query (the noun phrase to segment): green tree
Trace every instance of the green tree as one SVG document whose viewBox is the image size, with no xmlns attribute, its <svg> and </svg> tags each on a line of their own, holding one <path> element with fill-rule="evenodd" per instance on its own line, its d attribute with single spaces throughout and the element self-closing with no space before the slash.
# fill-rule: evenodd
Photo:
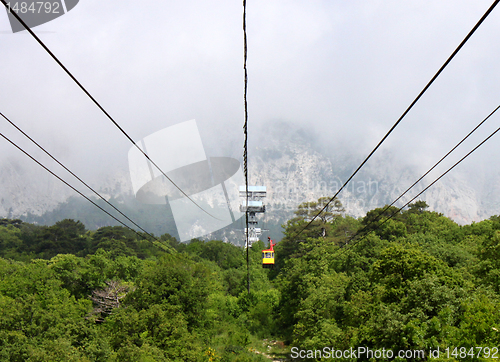
<svg viewBox="0 0 500 362">
<path fill-rule="evenodd" d="M 10 263 L 0 259 L 0 308 L 2 312 L 0 316 L 0 355 L 11 360 L 52 360 L 56 361 L 71 360 L 84 360 L 79 351 L 82 342 L 92 334 L 92 327 L 84 318 L 91 308 L 90 300 L 77 300 L 65 289 L 61 287 L 61 283 L 47 266 L 46 262 L 38 260 L 28 264 Z"/>
<path fill-rule="evenodd" d="M 6 258 L 10 258 L 17 259 L 19 256 L 19 251 L 22 246 L 22 241 L 20 238 L 21 231 L 18 228 L 11 224 L 4 226 L 0 226 L 0 256 Z"/>
</svg>

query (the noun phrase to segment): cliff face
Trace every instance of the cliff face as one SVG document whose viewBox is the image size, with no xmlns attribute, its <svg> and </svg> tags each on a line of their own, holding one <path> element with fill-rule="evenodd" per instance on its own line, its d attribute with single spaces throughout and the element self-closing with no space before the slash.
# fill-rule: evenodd
<svg viewBox="0 0 500 362">
<path fill-rule="evenodd" d="M 266 135 L 262 146 L 254 151 L 255 156 L 250 164 L 251 182 L 258 185 L 266 185 L 268 189 L 267 201 L 269 213 L 268 218 L 279 218 L 291 213 L 300 202 L 313 201 L 323 196 L 333 196 L 361 162 L 363 158 L 351 156 L 339 151 L 324 151 L 314 136 L 297 129 L 280 126 L 272 126 L 260 134 Z M 453 170 L 415 200 L 425 200 L 432 211 L 440 212 L 461 224 L 479 221 L 492 215 L 500 213 L 500 173 L 489 170 L 475 174 L 473 178 L 468 177 L 458 168 Z M 370 210 L 391 203 L 419 178 L 431 165 L 420 165 L 421 170 L 403 163 L 392 152 L 379 150 L 338 196 L 345 208 L 347 214 L 358 217 Z M 442 168 L 426 177 L 394 205 L 401 206 L 418 194 L 446 169 Z"/>
<path fill-rule="evenodd" d="M 4 161 L 0 165 L 0 216 L 5 217 L 15 217 L 29 213 L 40 215 L 49 210 L 53 209 L 61 202 L 71 195 L 70 189 L 66 190 L 64 185 L 61 184 L 49 174 L 45 171 L 32 167 L 26 167 L 22 162 L 17 159 L 2 160 Z"/>
<path fill-rule="evenodd" d="M 259 133 L 262 137 L 259 144 L 250 150 L 249 167 L 251 185 L 267 185 L 268 195 L 264 202 L 268 205 L 265 221 L 279 225 L 292 215 L 298 204 L 307 201 L 313 201 L 323 196 L 333 196 L 358 165 L 363 158 L 336 151 L 327 151 L 319 143 L 316 136 L 286 123 L 276 123 L 269 125 Z M 500 212 L 500 175 L 498 171 L 484 170 L 470 178 L 454 170 L 418 198 L 427 202 L 431 210 L 438 211 L 462 224 L 478 221 Z M 36 165 L 26 167 L 25 160 L 4 160 L 0 167 L 0 217 L 16 217 L 28 214 L 41 215 L 55 208 L 75 193 Z M 423 171 L 397 161 L 397 157 L 389 152 L 379 151 L 339 195 L 347 214 L 357 217 L 362 216 L 369 210 L 390 203 L 419 178 Z M 110 170 L 108 175 L 98 175 L 90 184 L 108 198 L 132 197 L 128 170 Z M 395 205 L 400 206 L 419 192 L 440 173 L 430 175 L 429 181 L 425 179 Z M 86 195 L 91 193 L 78 186 Z M 66 177 L 74 186 L 78 183 Z M 58 174 L 65 174 L 58 170 Z"/>
<path fill-rule="evenodd" d="M 26 159 L 18 158 L 6 160 L 0 164 L 0 217 L 7 217 L 11 218 L 23 216 L 30 214 L 38 216 L 52 210 L 72 196 L 79 196 L 74 191 L 39 166 Z M 110 174 L 98 177 L 98 181 L 86 179 L 82 176 L 87 183 L 107 199 L 125 194 L 131 195 L 129 175 L 124 171 L 114 170 Z M 59 167 L 53 167 L 52 171 L 60 176 L 69 183 L 86 195 L 90 196 L 94 194 Z"/>
</svg>

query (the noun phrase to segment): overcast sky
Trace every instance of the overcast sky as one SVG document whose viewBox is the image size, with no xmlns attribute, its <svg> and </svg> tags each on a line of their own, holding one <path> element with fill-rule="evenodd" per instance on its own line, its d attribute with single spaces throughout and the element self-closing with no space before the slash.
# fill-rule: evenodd
<svg viewBox="0 0 500 362">
<path fill-rule="evenodd" d="M 248 0 L 247 10 L 250 144 L 257 139 L 259 125 L 278 120 L 290 121 L 313 129 L 326 141 L 365 156 L 399 117 L 489 7 L 493 0 L 441 0 L 437 1 L 367 0 L 290 1 Z M 110 1 L 83 0 L 68 14 L 33 29 L 36 33 L 134 139 L 138 140 L 163 128 L 195 118 L 210 155 L 242 158 L 240 154 L 227 155 L 226 145 L 242 142 L 243 108 L 243 42 L 241 1 Z M 0 12 L 0 110 L 83 177 L 98 175 L 111 165 L 126 166 L 129 142 L 26 32 L 12 34 L 5 10 Z M 425 169 L 469 131 L 500 103 L 500 6 L 489 17 L 455 59 L 388 140 L 384 148 L 398 150 L 405 161 Z M 500 143 L 495 138 L 468 163 L 485 160 L 498 169 Z M 499 126 L 500 115 L 493 118 L 463 149 L 464 153 Z M 41 159 L 46 160 L 6 123 L 0 120 L 0 130 Z M 2 161 L 14 156 L 23 160 L 18 151 L 2 140 L 0 146 Z"/>
</svg>

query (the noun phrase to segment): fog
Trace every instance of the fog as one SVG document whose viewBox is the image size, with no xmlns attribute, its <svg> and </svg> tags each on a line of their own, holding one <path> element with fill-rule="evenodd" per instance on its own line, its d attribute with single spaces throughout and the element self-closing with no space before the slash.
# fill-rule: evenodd
<svg viewBox="0 0 500 362">
<path fill-rule="evenodd" d="M 400 1 L 342 1 L 250 0 L 247 5 L 249 142 L 251 147 L 259 142 L 261 125 L 278 120 L 292 122 L 317 134 L 325 146 L 361 157 L 368 154 L 419 93 L 492 3 L 484 0 Z M 139 2 L 82 0 L 75 8 L 64 16 L 32 29 L 135 141 L 164 128 L 191 119 L 196 119 L 207 153 L 217 156 L 231 156 L 241 160 L 243 139 L 243 53 L 242 4 L 238 1 L 143 1 Z M 130 143 L 33 39 L 27 32 L 12 34 L 5 10 L 0 12 L 0 111 L 83 178 L 96 182 L 114 169 L 126 169 Z M 381 148 L 397 153 L 399 161 L 424 171 L 494 109 L 500 101 L 500 11 L 498 7 L 489 17 Z M 460 172 L 499 169 L 499 143 L 493 139 L 463 164 Z M 500 116 L 495 114 L 460 150 L 447 164 L 454 162 L 498 127 Z M 0 131 L 42 161 L 51 165 L 45 157 L 4 121 L 0 119 Z M 2 139 L 0 145 L 1 164 L 15 158 L 29 169 L 39 167 Z"/>
</svg>

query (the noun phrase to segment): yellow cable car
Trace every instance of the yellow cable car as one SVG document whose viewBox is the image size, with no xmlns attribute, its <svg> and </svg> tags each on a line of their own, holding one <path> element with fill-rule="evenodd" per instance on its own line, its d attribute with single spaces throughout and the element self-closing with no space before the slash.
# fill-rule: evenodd
<svg viewBox="0 0 500 362">
<path fill-rule="evenodd" d="M 274 268 L 275 262 L 275 253 L 273 247 L 275 245 L 269 236 L 268 239 L 270 244 L 270 248 L 268 249 L 262 250 L 262 267 L 265 268 Z"/>
</svg>

